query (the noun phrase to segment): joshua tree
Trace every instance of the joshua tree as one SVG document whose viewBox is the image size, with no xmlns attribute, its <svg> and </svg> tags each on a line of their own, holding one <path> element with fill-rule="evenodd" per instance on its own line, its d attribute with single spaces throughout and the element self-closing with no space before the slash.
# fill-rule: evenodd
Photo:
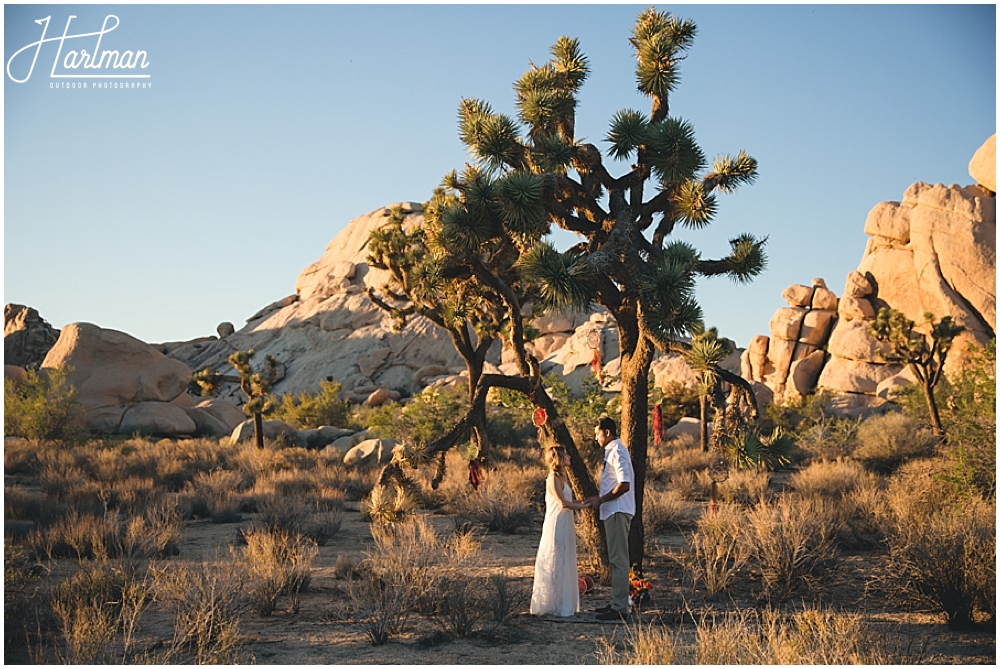
<svg viewBox="0 0 1000 669">
<path fill-rule="evenodd" d="M 612 177 L 596 145 L 578 142 L 575 136 L 576 95 L 587 74 L 587 64 L 576 40 L 561 37 L 552 48 L 553 59 L 541 67 L 533 66 L 515 85 L 520 120 L 527 128 L 522 137 L 515 122 L 478 100 L 464 100 L 459 114 L 463 139 L 483 164 L 508 175 L 528 172 L 541 174 L 547 220 L 581 236 L 583 241 L 562 254 L 543 241 L 526 250 L 520 262 L 524 276 L 540 285 L 540 290 L 549 305 L 583 307 L 595 299 L 613 314 L 619 331 L 622 392 L 621 437 L 633 454 L 637 511 L 630 538 L 630 554 L 634 563 L 641 565 L 644 535 L 641 514 L 647 455 L 648 371 L 655 349 L 679 351 L 677 343 L 702 317 L 694 293 L 695 277 L 724 275 L 743 283 L 759 273 L 765 265 L 764 241 L 747 234 L 733 239 L 727 257 L 707 261 L 690 244 L 666 241 L 678 225 L 698 229 L 707 226 L 717 212 L 717 193 L 728 193 L 757 178 L 757 162 L 745 152 L 716 158 L 710 169 L 689 122 L 669 115 L 668 97 L 679 81 L 679 66 L 697 31 L 694 23 L 650 8 L 639 15 L 630 40 L 636 54 L 638 90 L 652 100 L 649 115 L 625 108 L 614 115 L 606 139 L 611 159 L 632 161 L 631 168 L 622 176 Z M 731 381 L 749 390 L 734 374 Z"/>
<path fill-rule="evenodd" d="M 888 344 L 889 351 L 877 351 L 878 355 L 888 362 L 905 364 L 917 378 L 925 396 L 933 433 L 940 438 L 945 436 L 934 394 L 934 388 L 941 379 L 945 362 L 955 337 L 966 329 L 962 326 L 954 323 L 950 316 L 946 316 L 935 324 L 933 314 L 928 312 L 923 315 L 929 331 L 927 335 L 914 330 L 915 323 L 897 310 L 883 307 L 879 311 L 874 321 L 869 325 L 868 334 L 877 340 Z"/>
<path fill-rule="evenodd" d="M 718 193 L 728 193 L 757 178 L 757 162 L 746 153 L 717 157 L 710 169 L 689 122 L 668 115 L 668 97 L 679 81 L 678 67 L 697 32 L 694 23 L 649 8 L 639 16 L 630 41 L 636 52 L 638 89 L 652 100 L 650 114 L 624 109 L 615 114 L 607 138 L 611 158 L 632 160 L 631 170 L 612 178 L 596 145 L 578 141 L 575 134 L 576 96 L 589 71 L 577 40 L 561 36 L 551 49 L 553 59 L 541 66 L 533 66 L 514 84 L 520 124 L 479 99 L 463 99 L 459 111 L 460 136 L 478 162 L 458 174 L 449 175 L 427 213 L 432 225 L 439 225 L 438 242 L 447 253 L 464 257 L 458 268 L 443 261 L 441 276 L 470 277 L 502 296 L 509 321 L 504 336 L 517 355 L 519 378 L 484 374 L 474 395 L 495 384 L 522 390 L 548 412 L 545 393 L 539 393 L 537 362 L 523 352 L 524 333 L 518 296 L 533 286 L 543 306 L 556 309 L 589 307 L 596 300 L 614 316 L 618 328 L 621 358 L 621 437 L 633 454 L 637 511 L 629 541 L 632 561 L 641 566 L 644 536 L 641 516 L 647 457 L 648 373 L 655 349 L 682 351 L 680 341 L 702 317 L 694 295 L 695 277 L 724 275 L 743 283 L 759 273 L 765 265 L 764 241 L 745 234 L 732 240 L 728 256 L 709 261 L 690 245 L 666 240 L 677 226 L 704 228 L 716 214 Z M 583 241 L 562 253 L 542 239 L 552 223 L 579 235 Z M 574 447 L 570 451 L 576 477 L 593 484 Z M 747 383 L 720 369 L 720 374 L 753 400 Z M 473 409 L 459 427 L 466 430 L 477 409 Z"/>
<path fill-rule="evenodd" d="M 238 377 L 220 374 L 210 367 L 200 370 L 193 375 L 192 382 L 200 388 L 202 395 L 214 395 L 223 383 L 238 383 L 249 401 L 243 406 L 244 412 L 253 418 L 255 442 L 258 448 L 263 448 L 263 413 L 273 408 L 274 400 L 270 390 L 279 377 L 277 360 L 269 354 L 265 358 L 265 369 L 260 372 L 253 372 L 250 362 L 256 352 L 251 349 L 246 351 L 238 351 L 229 356 L 228 361 L 238 373 Z"/>
</svg>

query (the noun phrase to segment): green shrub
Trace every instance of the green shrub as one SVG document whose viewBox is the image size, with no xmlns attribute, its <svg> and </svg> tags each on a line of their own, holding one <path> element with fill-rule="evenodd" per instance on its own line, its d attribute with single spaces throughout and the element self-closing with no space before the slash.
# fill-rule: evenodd
<svg viewBox="0 0 1000 669">
<path fill-rule="evenodd" d="M 912 417 L 900 412 L 894 412 L 871 418 L 861 424 L 858 429 L 857 436 L 858 445 L 854 452 L 853 457 L 876 470 L 886 472 L 891 471 L 907 460 L 932 454 L 937 440 L 929 429 L 923 427 Z"/>
<path fill-rule="evenodd" d="M 281 395 L 280 404 L 269 413 L 269 417 L 280 419 L 301 429 L 329 426 L 346 427 L 350 420 L 350 410 L 348 401 L 341 396 L 342 385 L 334 379 L 320 382 L 320 390 L 315 393 L 303 392 L 297 395 L 286 393 Z"/>
<path fill-rule="evenodd" d="M 67 369 L 59 366 L 40 373 L 33 370 L 27 370 L 23 379 L 17 382 L 10 379 L 4 379 L 4 436 L 18 436 L 37 441 L 69 441 L 81 438 L 83 434 L 81 409 L 75 398 L 75 389 L 67 384 Z"/>
<path fill-rule="evenodd" d="M 367 417 L 367 428 L 372 437 L 385 438 L 396 438 L 416 444 L 427 444 L 448 432 L 461 418 L 467 412 L 469 404 L 468 395 L 465 389 L 457 387 L 442 389 L 427 387 L 400 410 L 398 405 L 388 404 L 373 410 Z"/>
</svg>

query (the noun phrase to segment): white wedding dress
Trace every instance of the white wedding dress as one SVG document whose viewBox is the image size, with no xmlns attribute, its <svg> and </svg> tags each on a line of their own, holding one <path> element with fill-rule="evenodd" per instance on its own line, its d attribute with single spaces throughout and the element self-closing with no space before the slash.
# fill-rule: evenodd
<svg viewBox="0 0 1000 669">
<path fill-rule="evenodd" d="M 546 481 L 546 511 L 535 565 L 532 597 L 530 605 L 530 613 L 536 615 L 551 614 L 563 617 L 571 616 L 579 611 L 579 592 L 576 549 L 576 540 L 573 510 L 563 507 L 555 493 L 555 477 L 551 472 Z M 573 499 L 570 486 L 564 483 L 563 499 Z"/>
</svg>

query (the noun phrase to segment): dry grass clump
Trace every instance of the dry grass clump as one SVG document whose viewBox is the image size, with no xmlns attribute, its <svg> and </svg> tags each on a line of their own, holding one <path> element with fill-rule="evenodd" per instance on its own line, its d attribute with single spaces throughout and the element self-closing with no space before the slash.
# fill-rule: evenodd
<svg viewBox="0 0 1000 669">
<path fill-rule="evenodd" d="M 690 524 L 690 514 L 687 502 L 680 492 L 670 489 L 664 490 L 649 485 L 645 492 L 643 504 L 643 520 L 646 531 L 652 534 L 664 533 L 685 527 Z"/>
<path fill-rule="evenodd" d="M 719 501 L 727 503 L 741 504 L 745 506 L 753 505 L 765 499 L 770 481 L 770 473 L 765 471 L 747 470 L 738 470 L 734 469 L 729 472 L 728 480 L 717 484 L 717 495 Z M 697 473 L 701 486 L 711 488 L 711 477 L 705 469 Z"/>
<path fill-rule="evenodd" d="M 658 448 L 650 449 L 648 466 L 651 477 L 672 483 L 677 477 L 692 472 L 706 470 L 716 456 L 711 452 L 706 453 L 701 450 L 696 437 L 689 435 L 681 435 L 664 443 Z"/>
<path fill-rule="evenodd" d="M 763 502 L 747 511 L 747 530 L 748 548 L 754 569 L 762 579 L 766 596 L 783 600 L 802 585 L 814 586 L 821 568 L 833 557 L 835 551 L 830 526 L 820 519 L 827 516 L 826 503 L 820 499 L 783 495 L 775 503 Z"/>
<path fill-rule="evenodd" d="M 135 646 L 138 620 L 148 604 L 149 584 L 145 577 L 139 579 L 133 570 L 102 561 L 94 565 L 86 565 L 74 575 L 56 586 L 49 595 L 49 604 L 55 616 L 60 635 L 64 643 L 65 655 L 56 649 L 57 660 L 73 664 L 80 664 L 129 662 Z"/>
<path fill-rule="evenodd" d="M 825 500 L 823 511 L 827 514 L 816 521 L 825 523 L 830 529 L 839 545 L 856 548 L 873 548 L 878 546 L 882 536 L 886 513 L 884 495 L 878 477 L 865 470 L 857 461 L 839 459 L 838 460 L 814 462 L 791 476 L 791 486 L 801 497 Z"/>
<path fill-rule="evenodd" d="M 919 662 L 920 658 L 904 649 L 907 641 L 905 633 L 887 635 L 867 624 L 861 614 L 809 608 L 787 615 L 768 608 L 763 610 L 739 609 L 728 615 L 705 615 L 697 622 L 693 640 L 689 642 L 683 633 L 647 624 L 626 627 L 622 641 L 600 639 L 595 654 L 598 664 L 666 665 L 670 664 L 715 665 L 825 665 L 898 664 Z"/>
<path fill-rule="evenodd" d="M 31 630 L 31 621 L 37 620 L 41 605 L 39 593 L 42 586 L 41 569 L 30 561 L 24 549 L 5 540 L 4 547 L 4 603 L 5 647 L 10 647 L 14 645 L 27 644 Z"/>
<path fill-rule="evenodd" d="M 863 482 L 872 478 L 859 463 L 851 460 L 837 459 L 838 460 L 814 462 L 803 469 L 792 474 L 790 482 L 793 489 L 803 496 L 813 495 L 830 498 L 847 496 Z"/>
<path fill-rule="evenodd" d="M 525 468 L 506 463 L 500 463 L 486 473 L 484 481 L 477 491 L 466 486 L 455 492 L 450 501 L 449 510 L 484 527 L 487 531 L 514 534 L 521 530 L 530 528 L 534 525 L 537 506 L 531 499 L 544 498 L 544 482 L 546 474 L 541 467 Z"/>
<path fill-rule="evenodd" d="M 861 423 L 857 430 L 857 445 L 852 456 L 875 470 L 883 472 L 890 472 L 907 460 L 932 454 L 938 439 L 928 429 L 923 427 L 913 418 L 901 412 L 893 412 L 871 418 Z"/>
<path fill-rule="evenodd" d="M 243 586 L 243 571 L 235 561 L 220 559 L 192 564 L 177 564 L 152 569 L 154 598 L 173 612 L 173 638 L 164 652 L 154 660 L 162 663 L 235 664 L 243 662 L 243 640 L 240 633 L 240 620 L 247 607 Z"/>
<path fill-rule="evenodd" d="M 714 516 L 706 515 L 699 519 L 696 531 L 690 536 L 687 551 L 671 552 L 671 557 L 681 565 L 692 587 L 703 587 L 711 596 L 728 590 L 749 558 L 745 537 L 746 513 L 740 506 L 722 505 Z"/>
<path fill-rule="evenodd" d="M 279 600 L 285 596 L 289 599 L 287 610 L 297 613 L 299 595 L 307 589 L 311 579 L 311 566 L 318 552 L 315 542 L 307 537 L 281 529 L 249 529 L 242 533 L 246 545 L 241 548 L 241 558 L 247 576 L 246 593 L 252 607 L 260 616 L 269 616 L 277 609 Z"/>
<path fill-rule="evenodd" d="M 886 584 L 891 594 L 904 603 L 927 607 L 946 614 L 949 627 L 956 630 L 975 629 L 983 619 L 994 620 L 996 610 L 996 506 L 974 498 L 961 506 L 944 507 L 927 516 L 919 511 L 913 516 L 898 518 L 895 531 L 887 537 L 889 560 L 886 572 Z"/>
</svg>

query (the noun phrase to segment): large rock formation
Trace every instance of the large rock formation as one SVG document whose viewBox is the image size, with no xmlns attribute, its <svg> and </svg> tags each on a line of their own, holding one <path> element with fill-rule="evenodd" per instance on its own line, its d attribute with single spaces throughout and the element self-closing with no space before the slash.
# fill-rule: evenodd
<svg viewBox="0 0 1000 669">
<path fill-rule="evenodd" d="M 5 319 L 4 338 L 4 361 L 6 365 L 37 368 L 55 343 L 59 336 L 59 330 L 51 327 L 34 308 L 16 304 L 6 304 L 4 312 Z"/>
<path fill-rule="evenodd" d="M 880 346 L 867 335 L 868 323 L 882 306 L 897 309 L 920 325 L 928 311 L 938 320 L 947 314 L 967 329 L 956 341 L 946 365 L 946 373 L 958 369 L 965 358 L 968 343 L 983 345 L 995 336 L 996 259 L 995 160 L 982 155 L 995 156 L 995 135 L 977 152 L 969 171 L 980 184 L 971 186 L 914 184 L 905 193 L 902 201 L 877 204 L 868 215 L 864 230 L 870 236 L 859 269 L 848 274 L 843 295 L 839 299 L 826 289 L 818 301 L 820 279 L 814 281 L 815 292 L 810 295 L 806 286 L 790 286 L 783 294 L 790 306 L 778 310 L 771 322 L 771 337 L 756 337 L 743 356 L 742 373 L 746 379 L 765 383 L 779 400 L 805 394 L 815 387 L 862 396 L 843 403 L 851 411 L 879 404 L 892 388 L 911 380 L 909 372 L 899 365 L 887 364 L 879 354 Z M 818 311 L 820 300 L 827 312 Z"/>
<path fill-rule="evenodd" d="M 197 431 L 197 425 L 178 400 L 184 396 L 192 371 L 181 362 L 167 357 L 143 342 L 127 334 L 86 323 L 74 323 L 64 327 L 58 339 L 41 364 L 40 369 L 64 367 L 68 370 L 67 383 L 75 388 L 89 428 L 96 432 L 107 434 L 130 434 L 139 433 L 169 436 L 192 435 Z"/>
</svg>

